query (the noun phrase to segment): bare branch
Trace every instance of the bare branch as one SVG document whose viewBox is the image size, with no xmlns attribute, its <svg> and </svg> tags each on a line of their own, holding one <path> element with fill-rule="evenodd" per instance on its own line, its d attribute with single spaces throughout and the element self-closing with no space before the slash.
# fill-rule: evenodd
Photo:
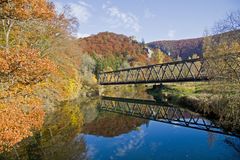
<svg viewBox="0 0 240 160">
<path fill-rule="evenodd" d="M 0 48 L 4 49 L 6 48 L 2 45 L 0 45 Z"/>
<path fill-rule="evenodd" d="M 240 10 L 236 10 L 238 11 L 232 12 L 227 14 L 226 18 L 222 20 L 215 24 L 214 28 L 213 29 L 214 34 L 219 34 L 225 32 L 240 30 Z"/>
</svg>

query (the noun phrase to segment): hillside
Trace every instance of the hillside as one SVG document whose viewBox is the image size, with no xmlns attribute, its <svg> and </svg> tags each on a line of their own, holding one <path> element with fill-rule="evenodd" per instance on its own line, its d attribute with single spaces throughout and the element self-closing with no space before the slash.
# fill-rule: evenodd
<svg viewBox="0 0 240 160">
<path fill-rule="evenodd" d="M 174 40 L 167 40 L 151 42 L 147 44 L 150 48 L 160 48 L 162 52 L 169 55 L 173 58 L 176 59 L 179 55 L 182 59 L 186 59 L 194 54 L 196 54 L 201 57 L 203 53 L 203 48 L 202 50 L 203 44 L 203 38 L 196 38 L 192 39 Z"/>
<path fill-rule="evenodd" d="M 155 49 L 158 48 L 163 52 L 168 55 L 170 55 L 173 59 L 177 59 L 178 56 L 182 58 L 183 59 L 189 59 L 187 58 L 192 57 L 193 54 L 197 54 L 200 58 L 201 57 L 203 56 L 203 52 L 204 38 L 202 37 L 198 38 L 189 39 L 175 40 L 167 40 L 157 41 L 151 42 L 147 44 L 151 49 Z M 240 30 L 234 30 L 236 31 L 231 31 L 207 37 L 213 40 L 210 41 L 214 41 L 217 43 L 213 43 L 212 46 L 217 45 L 220 41 L 220 39 L 225 40 L 232 39 L 239 39 L 240 31 Z"/>
<path fill-rule="evenodd" d="M 130 61 L 134 61 L 147 62 L 147 54 L 145 50 L 144 51 L 144 46 L 132 38 L 124 35 L 112 33 L 110 32 L 103 32 L 84 38 L 80 38 L 79 41 L 79 46 L 81 46 L 83 52 L 92 55 L 97 55 L 101 57 L 117 56 L 118 57 L 123 58 L 127 58 L 129 62 Z"/>
</svg>

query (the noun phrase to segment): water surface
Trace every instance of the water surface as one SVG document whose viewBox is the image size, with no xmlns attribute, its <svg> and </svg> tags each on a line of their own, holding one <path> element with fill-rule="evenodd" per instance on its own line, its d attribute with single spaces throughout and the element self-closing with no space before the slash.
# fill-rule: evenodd
<svg viewBox="0 0 240 160">
<path fill-rule="evenodd" d="M 187 109 L 172 105 L 165 102 L 158 103 L 153 100 L 114 98 L 106 97 L 101 100 L 97 99 L 71 103 L 67 103 L 59 107 L 57 111 L 49 116 L 42 131 L 27 139 L 22 142 L 9 153 L 4 154 L 0 158 L 5 159 L 33 159 L 35 160 L 42 159 L 46 160 L 51 159 L 63 160 L 68 159 L 88 159 L 96 160 L 119 159 L 147 159 L 152 160 L 157 159 L 172 160 L 176 159 L 191 160 L 240 160 L 240 139 L 233 133 L 225 131 L 211 121 L 198 114 Z"/>
</svg>

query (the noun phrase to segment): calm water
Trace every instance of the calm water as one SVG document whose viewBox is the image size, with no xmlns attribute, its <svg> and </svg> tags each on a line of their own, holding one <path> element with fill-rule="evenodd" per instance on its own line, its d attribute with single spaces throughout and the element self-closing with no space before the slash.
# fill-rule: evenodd
<svg viewBox="0 0 240 160">
<path fill-rule="evenodd" d="M 95 160 L 122 159 L 126 160 L 141 159 L 157 160 L 161 159 L 168 160 L 216 160 L 240 160 L 240 139 L 231 135 L 233 133 L 227 133 L 210 121 L 198 114 L 177 106 L 173 106 L 166 103 L 157 103 L 151 100 L 147 100 L 115 98 L 104 97 L 103 100 L 89 100 L 82 102 L 67 103 L 62 106 L 54 113 L 50 114 L 42 131 L 20 143 L 14 150 L 1 156 L 2 159 L 24 159 L 45 160 L 86 159 Z M 81 115 L 83 124 L 79 125 L 76 120 L 78 115 Z"/>
</svg>

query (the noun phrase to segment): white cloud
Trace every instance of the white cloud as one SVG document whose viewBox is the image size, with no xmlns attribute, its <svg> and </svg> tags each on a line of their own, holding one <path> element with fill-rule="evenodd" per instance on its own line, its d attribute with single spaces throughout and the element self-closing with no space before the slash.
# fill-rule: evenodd
<svg viewBox="0 0 240 160">
<path fill-rule="evenodd" d="M 108 22 L 109 22 L 112 28 L 117 28 L 121 27 L 134 30 L 135 32 L 139 32 L 141 27 L 140 26 L 138 20 L 138 19 L 134 14 L 130 13 L 126 13 L 119 10 L 120 9 L 114 6 L 109 6 L 109 2 L 108 4 L 103 4 L 103 6 L 102 7 L 110 18 L 108 18 Z"/>
<path fill-rule="evenodd" d="M 144 18 L 148 19 L 153 18 L 155 17 L 155 13 L 154 15 L 150 10 L 150 8 L 149 10 L 148 8 L 144 10 Z"/>
<path fill-rule="evenodd" d="M 110 4 L 111 6 L 111 2 L 109 0 L 107 1 L 102 5 L 102 9 L 104 9 L 108 7 Z"/>
<path fill-rule="evenodd" d="M 58 13 L 60 13 L 64 11 L 64 6 L 69 6 L 71 8 L 71 12 L 66 14 L 69 14 L 77 18 L 79 23 L 81 24 L 82 23 L 86 23 L 89 19 L 91 17 L 91 13 L 90 11 L 92 7 L 90 7 L 92 6 L 83 1 L 78 1 L 75 3 L 63 3 L 56 1 L 54 1 L 54 3 L 56 7 Z"/>
<path fill-rule="evenodd" d="M 90 34 L 82 33 L 78 32 L 76 35 L 77 38 L 82 38 L 90 36 Z"/>
<path fill-rule="evenodd" d="M 93 7 L 89 4 L 83 1 L 78 1 L 79 4 L 86 7 L 91 8 Z"/>
<path fill-rule="evenodd" d="M 172 30 L 172 29 L 168 31 L 168 37 L 171 39 L 175 37 L 176 31 L 177 30 Z"/>
<path fill-rule="evenodd" d="M 77 3 L 71 3 L 69 4 L 72 10 L 72 12 L 73 16 L 77 18 L 80 24 L 82 23 L 86 23 L 91 16 L 91 14 L 89 10 L 89 6 L 88 8 L 87 6 L 82 4 L 82 3 L 86 4 L 85 3 L 80 1 Z"/>
</svg>

